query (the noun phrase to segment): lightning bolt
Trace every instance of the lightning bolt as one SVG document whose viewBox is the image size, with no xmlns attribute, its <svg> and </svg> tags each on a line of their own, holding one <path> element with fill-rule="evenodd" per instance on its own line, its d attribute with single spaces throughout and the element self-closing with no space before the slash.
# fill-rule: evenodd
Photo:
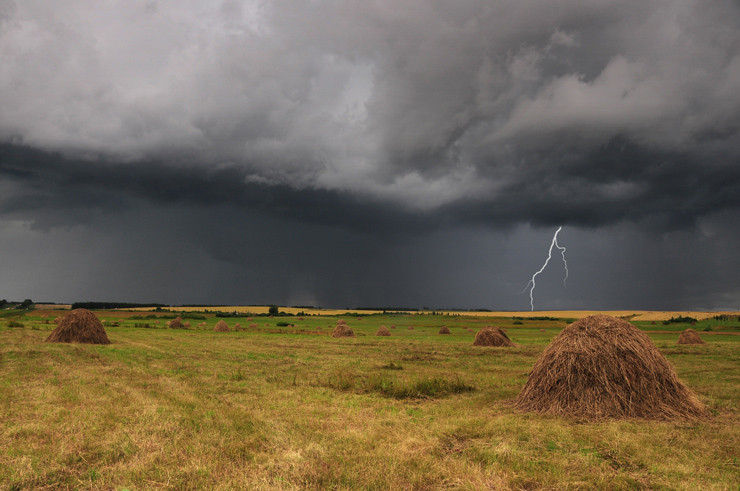
<svg viewBox="0 0 740 491">
<path fill-rule="evenodd" d="M 565 276 L 563 281 L 564 287 L 565 287 L 569 272 L 568 271 L 567 263 L 565 254 L 566 248 L 558 244 L 557 239 L 558 233 L 561 231 L 562 227 L 558 227 L 554 235 L 548 252 L 548 256 L 544 264 L 537 272 L 532 275 L 532 277 L 522 291 L 522 294 L 531 284 L 530 293 L 530 300 L 531 310 L 534 311 L 534 299 L 533 295 L 536 285 L 536 276 L 543 272 L 547 266 L 552 256 L 553 248 L 557 248 L 561 253 L 564 264 L 565 272 Z"/>
</svg>

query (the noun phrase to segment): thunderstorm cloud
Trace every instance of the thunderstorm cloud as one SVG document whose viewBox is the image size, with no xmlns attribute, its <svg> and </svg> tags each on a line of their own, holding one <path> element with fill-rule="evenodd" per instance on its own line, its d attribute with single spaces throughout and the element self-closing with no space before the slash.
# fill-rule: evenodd
<svg viewBox="0 0 740 491">
<path fill-rule="evenodd" d="M 517 308 L 526 308 L 529 299 L 516 295 L 540 262 L 555 227 L 563 225 L 562 243 L 568 246 L 572 286 L 564 293 L 554 279 L 548 304 L 548 288 L 538 286 L 543 308 L 738 308 L 740 285 L 729 271 L 737 264 L 740 187 L 740 4 L 733 0 L 648 0 L 641 2 L 550 0 L 204 1 L 0 1 L 0 245 L 13 265 L 2 283 L 6 296 L 43 295 L 65 301 L 98 297 L 175 302 L 253 302 Z"/>
</svg>

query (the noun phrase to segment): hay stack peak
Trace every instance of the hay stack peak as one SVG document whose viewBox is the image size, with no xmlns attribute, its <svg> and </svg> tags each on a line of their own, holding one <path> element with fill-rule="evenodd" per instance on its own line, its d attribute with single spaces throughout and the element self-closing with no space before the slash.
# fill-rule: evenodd
<svg viewBox="0 0 740 491">
<path fill-rule="evenodd" d="M 442 326 L 439 330 L 439 334 L 451 334 L 451 333 L 450 329 L 446 326 Z"/>
<path fill-rule="evenodd" d="M 46 342 L 70 342 L 100 344 L 110 344 L 110 341 L 99 319 L 90 311 L 86 309 L 76 309 L 71 311 L 58 321 L 57 326 L 46 339 Z"/>
<path fill-rule="evenodd" d="M 381 325 L 376 333 L 376 336 L 389 336 L 391 335 L 389 330 L 388 329 L 385 325 Z"/>
<path fill-rule="evenodd" d="M 521 410 L 572 416 L 589 419 L 614 418 L 674 419 L 707 416 L 707 410 L 694 394 L 679 380 L 674 370 L 647 335 L 625 320 L 603 315 L 594 315 L 582 319 L 566 327 L 547 347 L 535 364 L 523 389 L 514 401 L 514 406 Z"/>
<path fill-rule="evenodd" d="M 677 344 L 705 344 L 705 343 L 694 329 L 689 328 L 683 331 L 680 335 L 678 339 Z"/>
<path fill-rule="evenodd" d="M 219 320 L 216 324 L 214 328 L 214 332 L 230 332 L 230 329 L 226 322 L 222 320 Z"/>
<path fill-rule="evenodd" d="M 513 347 L 514 345 L 512 341 L 508 337 L 505 332 L 498 327 L 492 327 L 488 326 L 478 331 L 475 337 L 473 345 L 480 346 Z"/>
</svg>

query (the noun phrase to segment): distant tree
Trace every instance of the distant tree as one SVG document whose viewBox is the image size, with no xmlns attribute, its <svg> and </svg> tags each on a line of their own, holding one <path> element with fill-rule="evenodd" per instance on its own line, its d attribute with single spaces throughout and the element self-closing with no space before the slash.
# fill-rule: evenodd
<svg viewBox="0 0 740 491">
<path fill-rule="evenodd" d="M 271 305 L 268 310 L 268 313 L 271 315 L 277 315 L 279 314 L 279 310 L 278 306 L 272 305 Z"/>
<path fill-rule="evenodd" d="M 25 299 L 25 300 L 15 308 L 20 309 L 31 309 L 33 306 L 33 301 L 30 299 Z"/>
</svg>

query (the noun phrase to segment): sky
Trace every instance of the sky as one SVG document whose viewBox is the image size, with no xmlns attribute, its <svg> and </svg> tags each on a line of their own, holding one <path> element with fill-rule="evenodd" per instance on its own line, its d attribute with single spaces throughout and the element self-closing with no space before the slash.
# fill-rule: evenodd
<svg viewBox="0 0 740 491">
<path fill-rule="evenodd" d="M 0 0 L 0 298 L 63 302 L 86 301 L 157 302 L 172 304 L 268 304 L 337 307 L 475 308 L 529 310 L 528 280 L 543 265 L 555 229 L 568 259 L 569 279 L 557 254 L 537 280 L 534 309 L 740 310 L 740 4 L 735 0 L 645 0 L 638 2 L 603 0 L 313 0 L 309 1 L 115 0 Z"/>
</svg>

